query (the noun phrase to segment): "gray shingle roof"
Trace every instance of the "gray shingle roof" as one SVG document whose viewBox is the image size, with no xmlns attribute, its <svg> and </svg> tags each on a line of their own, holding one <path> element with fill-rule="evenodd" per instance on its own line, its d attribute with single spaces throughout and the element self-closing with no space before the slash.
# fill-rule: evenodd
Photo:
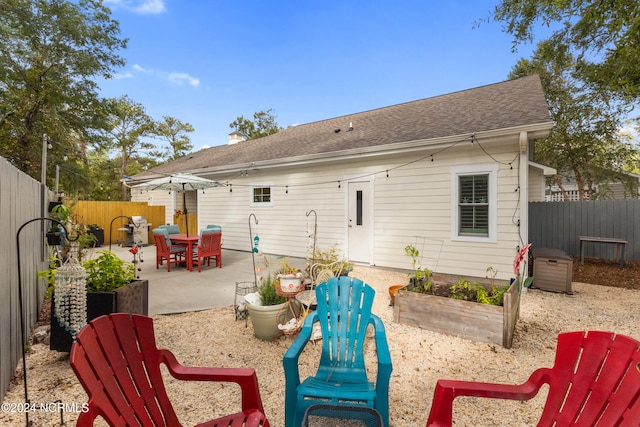
<svg viewBox="0 0 640 427">
<path fill-rule="evenodd" d="M 291 127 L 280 132 L 263 138 L 205 149 L 157 167 L 135 177 L 139 179 L 154 173 L 167 174 L 177 172 L 197 172 L 205 168 L 228 167 L 235 165 L 246 165 L 256 161 L 281 160 L 292 157 L 337 152 L 354 149 L 474 133 L 550 122 L 549 111 L 538 75 L 522 78 L 405 103 Z M 348 130 L 351 123 L 354 130 Z"/>
</svg>

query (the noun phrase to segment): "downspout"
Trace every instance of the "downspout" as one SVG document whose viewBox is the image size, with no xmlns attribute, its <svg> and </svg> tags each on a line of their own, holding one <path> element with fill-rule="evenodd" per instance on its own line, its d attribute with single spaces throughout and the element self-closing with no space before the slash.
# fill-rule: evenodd
<svg viewBox="0 0 640 427">
<path fill-rule="evenodd" d="M 526 131 L 522 131 L 519 136 L 519 186 L 518 191 L 520 192 L 519 199 L 519 207 L 520 211 L 519 222 L 519 233 L 520 239 L 519 246 L 522 247 L 528 243 L 528 191 L 529 187 L 528 180 L 529 175 L 528 154 L 528 135 Z"/>
</svg>

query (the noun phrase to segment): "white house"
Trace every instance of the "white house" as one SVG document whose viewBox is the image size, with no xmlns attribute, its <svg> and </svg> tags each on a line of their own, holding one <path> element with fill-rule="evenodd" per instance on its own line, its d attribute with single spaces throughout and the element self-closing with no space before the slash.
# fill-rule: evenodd
<svg viewBox="0 0 640 427">
<path fill-rule="evenodd" d="M 588 200 L 606 199 L 615 200 L 621 200 L 640 197 L 640 175 L 624 172 L 618 175 L 620 179 L 605 180 L 592 186 L 594 193 Z M 569 176 L 560 176 L 562 187 L 551 180 L 552 184 L 547 186 L 545 201 L 581 201 L 579 187 L 573 175 L 569 173 Z M 588 188 L 585 191 L 589 197 Z"/>
<path fill-rule="evenodd" d="M 203 150 L 157 167 L 134 177 L 129 185 L 177 172 L 188 172 L 221 182 L 219 187 L 187 194 L 188 211 L 197 212 L 199 228 L 213 223 L 222 226 L 225 249 L 250 251 L 252 243 L 249 227 L 260 237 L 260 250 L 266 253 L 303 257 L 310 253 L 317 219 L 317 246 L 326 249 L 335 245 L 353 262 L 379 266 L 411 269 L 411 261 L 403 251 L 407 244 L 415 244 L 423 257 L 423 266 L 445 273 L 484 277 L 489 266 L 498 271 L 497 278 L 507 279 L 513 276 L 512 264 L 517 249 L 528 242 L 527 202 L 544 200 L 545 176 L 556 171 L 530 161 L 534 141 L 547 135 L 553 126 L 539 78 L 531 76 L 453 93 L 292 127 L 270 136 L 254 140 L 238 142 L 237 135 L 232 135 L 232 143 Z M 132 200 L 167 206 L 167 222 L 172 222 L 174 209 L 181 209 L 182 198 L 162 192 L 132 191 Z"/>
</svg>

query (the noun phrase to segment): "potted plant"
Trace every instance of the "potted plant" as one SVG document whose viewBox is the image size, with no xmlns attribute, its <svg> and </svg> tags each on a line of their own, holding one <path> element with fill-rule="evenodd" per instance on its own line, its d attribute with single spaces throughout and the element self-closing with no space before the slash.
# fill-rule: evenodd
<svg viewBox="0 0 640 427">
<path fill-rule="evenodd" d="M 278 327 L 279 324 L 286 324 L 293 316 L 288 308 L 287 299 L 276 291 L 276 285 L 270 274 L 259 283 L 258 292 L 245 295 L 246 307 L 249 313 L 254 330 L 254 334 L 257 338 L 265 340 L 272 340 L 283 333 Z"/>
<path fill-rule="evenodd" d="M 115 253 L 104 249 L 98 253 L 98 257 L 86 261 L 82 264 L 86 272 L 86 319 L 89 321 L 102 315 L 118 312 L 127 312 L 148 315 L 148 281 L 136 279 L 136 266 L 119 258 Z M 73 338 L 65 328 L 61 326 L 55 314 L 55 310 L 51 309 L 51 332 L 50 349 L 65 352 L 70 350 Z M 55 278 L 57 262 L 52 262 L 49 271 L 40 272 L 39 277 L 48 278 L 51 290 L 55 285 Z M 52 307 L 55 307 L 55 292 L 52 292 Z"/>
<path fill-rule="evenodd" d="M 280 290 L 281 293 L 287 295 L 294 295 L 304 290 L 303 275 L 299 269 L 289 264 L 289 259 L 285 257 L 280 260 L 278 269 L 276 272 L 275 288 Z"/>
<path fill-rule="evenodd" d="M 61 202 L 51 202 L 49 208 L 50 214 L 50 218 L 54 219 L 66 226 L 69 221 L 71 213 L 71 209 Z M 65 239 L 63 235 L 63 231 L 58 223 L 51 222 L 51 226 L 46 234 L 47 242 L 50 246 L 60 245 L 64 245 Z"/>
<path fill-rule="evenodd" d="M 98 246 L 102 246 L 104 243 L 104 229 L 100 227 L 96 224 L 89 224 L 86 228 L 87 234 L 91 235 L 95 237 L 95 242 L 93 242 L 93 247 Z"/>
<path fill-rule="evenodd" d="M 311 276 L 310 268 L 314 265 L 322 264 L 330 267 L 336 277 L 344 275 L 345 276 L 349 274 L 353 269 L 353 264 L 347 261 L 339 252 L 336 246 L 334 246 L 328 249 L 323 249 L 317 248 L 312 254 L 308 255 L 307 259 L 309 263 L 309 267 L 307 269 L 308 275 Z"/>
</svg>

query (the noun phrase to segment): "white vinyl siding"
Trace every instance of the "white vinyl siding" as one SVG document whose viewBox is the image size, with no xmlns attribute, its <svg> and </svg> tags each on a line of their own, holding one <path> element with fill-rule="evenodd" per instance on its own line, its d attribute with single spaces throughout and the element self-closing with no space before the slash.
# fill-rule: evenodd
<svg viewBox="0 0 640 427">
<path fill-rule="evenodd" d="M 424 267 L 433 268 L 437 259 L 437 272 L 483 278 L 488 266 L 498 270 L 498 279 L 508 279 L 512 274 L 512 263 L 519 240 L 519 229 L 516 223 L 519 216 L 518 167 L 517 161 L 511 168 L 507 163 L 513 160 L 517 144 L 517 135 L 512 144 L 482 145 L 496 161 L 489 163 L 485 154 L 475 146 L 456 147 L 436 155 L 433 162 L 428 157 L 416 162 L 424 153 L 339 160 L 324 163 L 273 168 L 262 168 L 234 180 L 231 188 L 225 186 L 209 189 L 203 194 L 198 194 L 198 221 L 200 229 L 210 223 L 223 226 L 223 249 L 250 251 L 252 247 L 249 231 L 249 215 L 254 214 L 258 220 L 258 225 L 251 220 L 252 233 L 260 236 L 260 250 L 266 254 L 304 257 L 312 252 L 314 223 L 317 214 L 317 248 L 327 249 L 335 245 L 343 252 L 347 246 L 346 192 L 348 180 L 372 180 L 372 207 L 367 202 L 362 208 L 373 210 L 372 251 L 372 265 L 411 270 L 411 259 L 404 254 L 404 247 L 419 238 Z M 490 173 L 491 220 L 489 234 L 496 234 L 493 241 L 487 237 L 471 239 L 454 238 L 457 199 L 453 195 L 457 186 L 451 178 L 453 170 Z M 271 206 L 251 206 L 252 188 L 266 184 L 271 188 Z M 219 180 L 222 174 L 205 177 Z"/>
</svg>

